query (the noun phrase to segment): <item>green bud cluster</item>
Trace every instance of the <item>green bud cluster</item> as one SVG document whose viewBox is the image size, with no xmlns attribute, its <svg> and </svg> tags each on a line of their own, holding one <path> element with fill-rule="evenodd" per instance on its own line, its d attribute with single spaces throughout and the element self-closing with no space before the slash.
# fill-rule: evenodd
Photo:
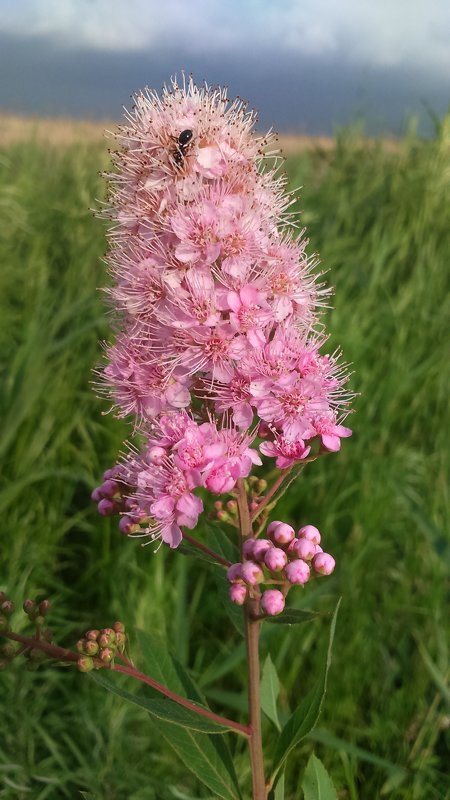
<svg viewBox="0 0 450 800">
<path fill-rule="evenodd" d="M 77 642 L 76 648 L 80 656 L 77 663 L 80 671 L 86 672 L 108 666 L 113 663 L 117 653 L 123 653 L 125 648 L 126 642 L 125 626 L 120 622 L 115 622 L 112 628 L 106 628 L 99 630 L 95 629 L 87 631 L 84 637 Z"/>
</svg>

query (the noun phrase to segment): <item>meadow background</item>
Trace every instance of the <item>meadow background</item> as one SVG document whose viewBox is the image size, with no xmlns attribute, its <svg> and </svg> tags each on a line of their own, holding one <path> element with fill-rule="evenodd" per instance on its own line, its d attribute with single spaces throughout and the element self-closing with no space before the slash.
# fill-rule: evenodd
<svg viewBox="0 0 450 800">
<path fill-rule="evenodd" d="M 310 238 L 309 252 L 318 251 L 336 295 L 328 321 L 333 342 L 354 365 L 353 388 L 359 392 L 352 424 L 355 432 L 339 454 L 310 465 L 282 501 L 281 516 L 297 524 L 314 523 L 322 530 L 338 564 L 334 576 L 298 594 L 299 607 L 330 611 L 342 595 L 327 697 L 319 727 L 292 755 L 287 780 L 289 800 L 300 798 L 301 775 L 313 748 L 332 775 L 341 800 L 429 800 L 449 798 L 448 753 L 450 719 L 448 678 L 448 571 L 450 540 L 446 529 L 448 448 L 445 321 L 448 317 L 450 117 L 437 124 L 435 137 L 424 141 L 412 133 L 394 147 L 363 140 L 357 131 L 342 130 L 331 145 L 319 142 L 288 156 L 286 167 L 293 187 L 303 186 L 298 206 Z M 6 140 L 0 151 L 0 349 L 1 389 L 0 586 L 20 605 L 25 596 L 49 597 L 55 606 L 49 620 L 59 642 L 72 646 L 84 630 L 119 620 L 164 636 L 179 660 L 189 667 L 217 712 L 244 716 L 244 645 L 228 618 L 207 565 L 162 549 L 156 554 L 120 537 L 115 522 L 99 518 L 89 497 L 103 470 L 111 465 L 129 429 L 109 415 L 89 384 L 110 326 L 100 286 L 104 285 L 104 226 L 88 212 L 105 193 L 98 171 L 108 167 L 107 145 L 96 137 L 56 142 L 30 136 L 23 141 Z M 70 669 L 42 667 L 32 674 L 19 662 L 0 675 L 0 799 L 11 800 L 77 798 L 82 791 L 99 800 L 163 800 L 210 797 L 174 756 L 144 713 L 103 692 L 91 679 Z M 328 622 L 323 619 L 298 627 L 264 626 L 262 653 L 270 651 L 284 683 L 280 706 L 284 717 L 313 684 L 326 648 Z M 238 773 L 246 775 L 247 755 L 238 742 L 234 753 Z M 266 719 L 264 734 L 268 743 L 277 733 Z M 25 626 L 21 610 L 13 618 L 17 630 Z"/>
</svg>

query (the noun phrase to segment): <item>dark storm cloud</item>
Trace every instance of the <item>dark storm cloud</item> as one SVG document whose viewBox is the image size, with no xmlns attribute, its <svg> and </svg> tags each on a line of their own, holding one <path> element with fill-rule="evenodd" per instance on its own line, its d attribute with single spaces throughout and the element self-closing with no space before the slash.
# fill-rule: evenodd
<svg viewBox="0 0 450 800">
<path fill-rule="evenodd" d="M 180 50 L 116 52 L 60 48 L 50 39 L 4 35 L 0 36 L 0 107 L 13 111 L 49 115 L 68 115 L 82 117 L 119 118 L 122 104 L 130 106 L 130 93 L 147 85 L 158 88 L 175 73 L 192 71 L 196 80 L 229 86 L 230 97 L 237 95 L 250 99 L 252 107 L 258 108 L 261 128 L 275 127 L 283 132 L 330 133 L 336 125 L 346 124 L 358 117 L 365 117 L 369 132 L 401 132 L 409 114 L 420 113 L 423 131 L 432 129 L 424 102 L 439 116 L 445 112 L 449 99 L 449 82 L 399 67 L 356 67 L 333 55 L 312 59 L 301 53 L 281 53 L 264 48 L 252 53 L 185 55 Z"/>
</svg>

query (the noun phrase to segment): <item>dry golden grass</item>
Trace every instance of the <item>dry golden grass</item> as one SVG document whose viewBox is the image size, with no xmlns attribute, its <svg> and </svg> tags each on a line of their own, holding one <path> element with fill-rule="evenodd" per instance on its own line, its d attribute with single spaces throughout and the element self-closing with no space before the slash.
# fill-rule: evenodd
<svg viewBox="0 0 450 800">
<path fill-rule="evenodd" d="M 19 142 L 33 139 L 57 146 L 66 146 L 81 142 L 100 142 L 105 135 L 105 130 L 113 131 L 118 123 L 110 120 L 78 120 L 70 118 L 47 118 L 35 116 L 24 116 L 7 113 L 0 113 L 0 146 L 6 146 Z M 278 141 L 279 146 L 285 155 L 289 155 L 310 149 L 331 150 L 335 145 L 335 141 L 332 137 L 296 135 L 280 135 Z M 383 146 L 390 151 L 398 149 L 398 142 L 393 139 L 383 139 Z M 367 144 L 372 140 L 367 139 Z"/>
</svg>

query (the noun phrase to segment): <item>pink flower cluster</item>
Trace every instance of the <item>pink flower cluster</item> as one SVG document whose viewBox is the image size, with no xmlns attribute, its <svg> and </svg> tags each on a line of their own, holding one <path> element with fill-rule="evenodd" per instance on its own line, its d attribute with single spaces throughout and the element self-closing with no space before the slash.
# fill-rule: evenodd
<svg viewBox="0 0 450 800">
<path fill-rule="evenodd" d="M 333 572 L 335 565 L 334 557 L 322 551 L 320 531 L 314 526 L 308 525 L 301 528 L 296 535 L 293 527 L 280 521 L 273 521 L 267 528 L 268 539 L 250 538 L 245 541 L 243 547 L 243 562 L 231 565 L 226 574 L 230 583 L 230 599 L 238 605 L 243 605 L 249 595 L 260 597 L 260 608 L 265 615 L 276 615 L 282 612 L 285 606 L 285 598 L 292 585 L 303 585 L 309 581 L 313 574 L 329 575 Z M 280 585 L 281 589 L 265 589 L 261 595 L 260 584 L 275 583 Z"/>
<path fill-rule="evenodd" d="M 249 446 L 255 429 L 266 434 L 259 451 L 283 469 L 307 457 L 315 440 L 323 450 L 338 451 L 341 439 L 352 432 L 341 424 L 351 395 L 343 390 L 348 377 L 337 352 L 327 356 L 320 351 L 327 339 L 316 332 L 317 317 L 329 294 L 315 274 L 316 262 L 305 255 L 306 239 L 292 237 L 288 209 L 293 201 L 285 190 L 286 178 L 264 161 L 271 137 L 258 138 L 254 133 L 255 114 L 247 112 L 241 101 L 228 102 L 224 89 L 197 88 L 191 80 L 179 87 L 175 81 L 159 96 L 150 90 L 139 95 L 126 123 L 116 135 L 121 149 L 113 155 L 116 171 L 109 175 L 109 205 L 104 214 L 113 220 L 107 259 L 115 283 L 108 291 L 118 318 L 116 341 L 106 348 L 106 362 L 100 376 L 119 416 L 133 416 L 145 439 L 141 454 L 126 460 L 126 481 L 135 502 L 149 520 L 147 532 L 175 546 L 181 539 L 180 526 L 193 527 L 203 505 L 193 492 L 200 485 L 214 493 L 227 493 L 259 458 Z M 188 439 L 165 445 L 157 438 L 172 415 L 176 427 L 182 413 Z M 200 464 L 188 465 L 188 455 L 201 451 Z"/>
<path fill-rule="evenodd" d="M 253 437 L 232 428 L 219 428 L 214 420 L 199 424 L 185 412 L 181 411 L 170 415 L 163 415 L 149 428 L 145 451 L 132 455 L 113 472 L 107 470 L 105 482 L 93 492 L 93 499 L 97 501 L 100 514 L 117 513 L 121 502 L 123 514 L 119 526 L 125 534 L 149 535 L 152 539 L 160 538 L 172 547 L 177 547 L 182 539 L 181 526 L 191 529 L 195 527 L 203 507 L 202 500 L 193 493 L 196 488 L 203 487 L 213 494 L 229 493 L 235 486 L 237 480 L 248 476 L 253 465 L 261 465 L 261 459 L 257 451 L 250 447 Z"/>
</svg>

